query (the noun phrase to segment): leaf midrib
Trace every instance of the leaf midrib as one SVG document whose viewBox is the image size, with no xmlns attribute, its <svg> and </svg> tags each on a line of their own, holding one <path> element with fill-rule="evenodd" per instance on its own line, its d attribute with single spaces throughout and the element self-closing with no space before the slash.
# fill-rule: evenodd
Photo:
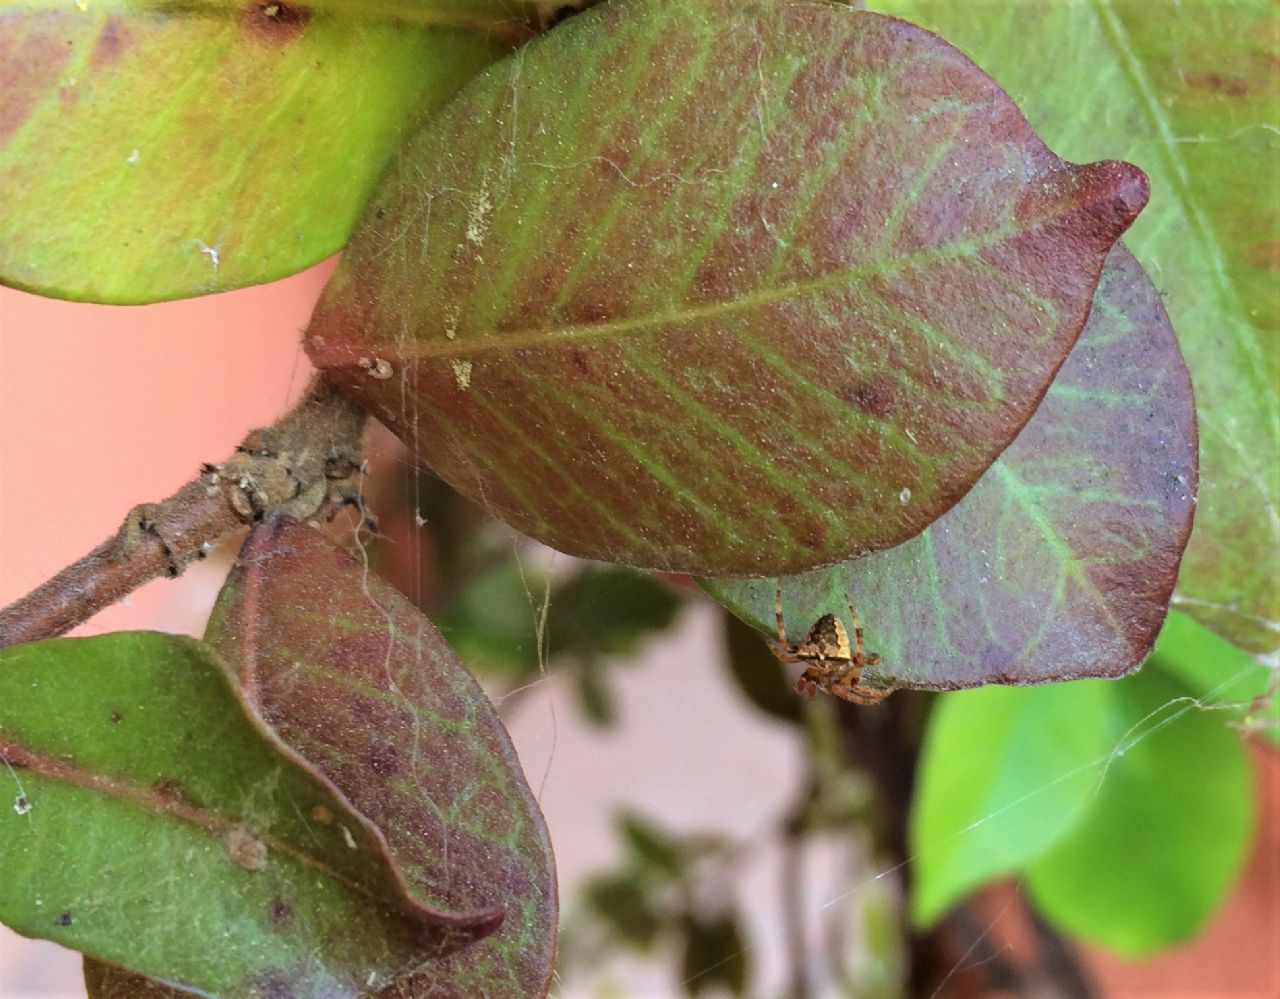
<svg viewBox="0 0 1280 999">
<path fill-rule="evenodd" d="M 409 359 L 448 358 L 507 350 L 514 350 L 655 331 L 664 328 L 676 328 L 709 319 L 724 319 L 808 294 L 845 286 L 873 277 L 889 275 L 921 265 L 970 255 L 996 244 L 1020 231 L 1032 229 L 1047 220 L 1038 219 L 1024 227 L 1003 226 L 983 236 L 907 255 L 892 261 L 879 261 L 769 288 L 747 292 L 734 298 L 695 305 L 682 305 L 668 311 L 602 321 L 506 332 L 493 332 L 456 340 L 443 339 L 421 340 L 398 348 L 401 356 Z"/>
<path fill-rule="evenodd" d="M 53 781 L 74 786 L 96 794 L 129 803 L 150 812 L 169 816 L 200 828 L 216 836 L 225 834 L 238 827 L 245 829 L 267 846 L 269 851 L 276 851 L 382 906 L 394 908 L 394 902 L 380 897 L 370 889 L 333 868 L 323 860 L 246 821 L 225 817 L 216 812 L 104 774 L 97 774 L 51 755 L 36 752 L 20 744 L 0 739 L 0 759 L 15 767 Z"/>
</svg>

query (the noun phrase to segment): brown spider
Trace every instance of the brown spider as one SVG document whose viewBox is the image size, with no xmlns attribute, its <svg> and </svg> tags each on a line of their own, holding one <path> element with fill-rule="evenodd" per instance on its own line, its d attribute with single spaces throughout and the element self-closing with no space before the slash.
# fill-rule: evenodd
<svg viewBox="0 0 1280 999">
<path fill-rule="evenodd" d="M 880 654 L 864 652 L 862 625 L 856 611 L 851 604 L 849 608 L 854 627 L 855 649 L 851 649 L 848 634 L 842 621 L 832 614 L 825 614 L 815 622 L 799 645 L 789 644 L 786 634 L 781 603 L 781 587 L 779 583 L 775 596 L 775 609 L 778 639 L 769 643 L 773 653 L 784 664 L 803 663 L 807 666 L 795 684 L 797 692 L 812 699 L 818 689 L 854 703 L 866 705 L 875 704 L 892 693 L 894 688 L 880 689 L 862 686 L 860 680 L 864 666 L 880 663 Z"/>
</svg>

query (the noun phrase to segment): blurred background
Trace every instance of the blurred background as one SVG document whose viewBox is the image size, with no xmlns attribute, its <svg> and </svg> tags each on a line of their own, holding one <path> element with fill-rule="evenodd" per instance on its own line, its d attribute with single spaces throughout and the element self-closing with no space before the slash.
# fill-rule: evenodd
<svg viewBox="0 0 1280 999">
<path fill-rule="evenodd" d="M 683 578 L 667 578 L 573 560 L 518 537 L 415 468 L 395 439 L 379 428 L 370 437 L 369 502 L 383 535 L 362 538 L 375 564 L 434 619 L 499 705 L 547 820 L 557 855 L 563 915 L 560 965 L 553 996 L 604 997 L 736 994 L 761 997 L 1062 995 L 1280 997 L 1280 765 L 1271 742 L 1246 734 L 1255 781 L 1259 816 L 1249 857 L 1230 897 L 1194 941 L 1137 962 L 1068 939 L 1036 916 L 1016 880 L 990 885 L 927 932 L 910 932 L 904 915 L 911 856 L 906 837 L 916 757 L 935 696 L 900 693 L 873 709 L 799 700 L 760 637 L 739 625 Z M 147 307 L 111 308 L 52 301 L 0 288 L 0 604 L 12 601 L 113 533 L 132 505 L 163 498 L 194 476 L 201 462 L 221 460 L 250 428 L 273 421 L 298 397 L 312 374 L 298 337 L 331 263 L 269 286 Z M 143 628 L 199 634 L 239 540 L 232 539 L 177 581 L 156 581 L 79 629 L 80 634 Z M 83 995 L 78 955 L 0 930 L 0 997 Z M 335 537 L 357 544 L 354 521 L 335 523 Z"/>
</svg>

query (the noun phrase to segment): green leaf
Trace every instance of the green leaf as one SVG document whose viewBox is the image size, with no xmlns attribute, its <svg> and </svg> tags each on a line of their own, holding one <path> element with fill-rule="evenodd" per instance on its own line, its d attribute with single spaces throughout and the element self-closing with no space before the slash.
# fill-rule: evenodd
<svg viewBox="0 0 1280 999">
<path fill-rule="evenodd" d="M 554 591 L 552 601 L 553 614 L 548 619 L 548 651 L 553 656 L 570 652 L 588 660 L 604 656 L 625 656 L 633 653 L 644 638 L 669 627 L 681 603 L 679 594 L 652 576 L 629 569 L 604 566 L 588 566 Z"/>
<path fill-rule="evenodd" d="M 1187 615 L 1174 610 L 1169 616 L 1147 666 L 1161 671 L 1185 685 L 1208 708 L 1223 712 L 1241 729 L 1260 732 L 1274 743 L 1280 744 L 1280 698 L 1277 694 L 1277 672 L 1275 668 L 1264 665 Z"/>
<path fill-rule="evenodd" d="M 153 0 L 16 0 L 0 12 L 0 282 L 57 297 L 123 304 L 186 297 L 267 281 L 296 272 L 341 248 L 371 189 L 408 128 L 437 107 L 475 72 L 508 50 L 523 28 L 508 0 L 399 0 L 387 3 L 199 0 L 175 4 Z"/>
<path fill-rule="evenodd" d="M 0 651 L 0 778 L 10 790 L 0 815 L 0 919 L 23 934 L 42 937 L 174 983 L 232 998 L 278 991 L 351 997 L 493 928 L 500 913 L 431 906 L 408 895 L 380 833 L 333 787 L 276 738 L 241 700 L 223 663 L 203 645 L 190 639 L 147 633 L 121 633 L 89 639 L 53 640 Z"/>
<path fill-rule="evenodd" d="M 710 918 L 691 914 L 686 920 L 683 929 L 685 938 L 682 971 L 684 987 L 688 995 L 695 996 L 722 988 L 734 995 L 744 995 L 749 970 L 745 942 L 737 919 L 731 916 Z"/>
<path fill-rule="evenodd" d="M 1083 681 L 1024 689 L 994 686 L 943 696 L 930 716 L 919 764 L 919 785 L 910 822 L 910 846 L 913 859 L 912 919 L 918 926 L 932 925 L 969 892 L 1001 875 L 1022 869 L 1085 818 L 1096 790 L 1098 771 L 1112 745 L 1102 721 L 1110 706 L 1110 685 L 1099 681 Z"/>
<path fill-rule="evenodd" d="M 624 812 L 619 819 L 619 826 L 633 857 L 641 864 L 671 878 L 681 878 L 686 874 L 691 860 L 682 844 L 670 836 L 667 832 L 636 812 Z"/>
<path fill-rule="evenodd" d="M 544 824 L 504 728 L 482 691 L 432 625 L 405 597 L 312 529 L 286 518 L 267 522 L 251 531 L 211 618 L 207 639 L 236 668 L 247 695 L 281 736 L 324 773 L 386 834 L 392 856 L 417 900 L 444 908 L 501 908 L 506 916 L 500 929 L 485 940 L 423 968 L 387 995 L 405 996 L 452 990 L 467 995 L 526 998 L 546 994 L 554 956 L 557 906 L 553 859 Z"/>
<path fill-rule="evenodd" d="M 314 315 L 305 338 L 311 359 L 408 441 L 439 475 L 501 519 L 566 552 L 635 565 L 725 575 L 800 571 L 913 537 L 964 494 L 1026 421 L 1081 329 L 1106 252 L 1146 200 L 1146 178 L 1125 163 L 1065 164 L 1040 143 L 1003 91 L 942 40 L 894 20 L 832 4 L 751 0 L 618 0 L 585 12 L 477 77 L 412 139 L 380 185 Z"/>
<path fill-rule="evenodd" d="M 1196 438 L 1190 386 L 1158 293 L 1123 246 L 1111 252 L 1087 327 L 1032 421 L 966 498 L 917 538 L 890 551 L 782 581 L 784 613 L 794 640 L 826 611 L 847 616 L 850 600 L 864 619 L 867 646 L 883 660 L 864 675 L 874 685 L 948 689 L 997 682 L 1022 684 L 1091 676 L 1115 676 L 1134 668 L 1150 650 L 1167 609 L 1194 508 Z M 750 624 L 776 635 L 773 580 L 705 580 L 702 586 Z"/>
<path fill-rule="evenodd" d="M 538 675 L 537 621 L 546 580 L 539 572 L 510 558 L 463 587 L 446 610 L 435 618 L 439 628 L 463 661 L 475 672 L 517 681 Z"/>
<path fill-rule="evenodd" d="M 963 5 L 946 0 L 874 0 L 873 6 L 943 33 L 1017 95 L 1028 117 L 1056 148 L 1075 158 L 1121 155 L 1151 174 L 1153 199 L 1127 241 L 1157 276 L 1196 385 L 1202 442 L 1200 495 L 1194 534 L 1181 573 L 1176 605 L 1251 652 L 1271 652 L 1280 647 L 1280 491 L 1275 459 L 1280 450 L 1280 252 L 1275 166 L 1280 143 L 1280 89 L 1275 85 L 1280 20 L 1270 0 L 1104 0 L 1082 3 L 1024 1 Z M 1034 52 L 1052 53 L 1054 73 L 1046 75 L 1043 61 L 1027 56 Z"/>
<path fill-rule="evenodd" d="M 1026 884 L 1035 903 L 1059 928 L 1126 956 L 1140 956 L 1189 939 L 1201 928 L 1235 882 L 1247 852 L 1254 816 L 1250 768 L 1240 739 L 1215 713 L 1200 710 L 1181 687 L 1156 671 L 1148 670 L 1111 687 L 1112 710 L 1098 717 L 1107 724 L 1107 737 L 1114 747 L 1098 779 L 1098 787 L 1087 818 L 1027 868 Z"/>
<path fill-rule="evenodd" d="M 756 707 L 765 713 L 786 722 L 802 723 L 805 716 L 804 708 L 793 687 L 786 679 L 777 659 L 764 643 L 760 641 L 758 632 L 731 615 L 724 614 L 725 659 L 741 693 Z"/>
<path fill-rule="evenodd" d="M 587 881 L 583 888 L 583 897 L 597 919 L 610 928 L 623 942 L 641 950 L 650 948 L 663 927 L 663 919 L 648 891 L 646 878 L 634 871 L 622 873 L 598 875 Z"/>
</svg>

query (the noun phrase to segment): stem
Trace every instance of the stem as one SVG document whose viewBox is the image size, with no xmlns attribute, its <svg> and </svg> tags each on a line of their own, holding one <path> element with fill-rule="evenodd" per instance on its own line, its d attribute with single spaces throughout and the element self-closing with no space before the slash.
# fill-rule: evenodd
<svg viewBox="0 0 1280 999">
<path fill-rule="evenodd" d="M 811 994 L 808 971 L 809 959 L 805 936 L 805 924 L 803 906 L 803 841 L 798 830 L 788 829 L 784 835 L 782 872 L 783 878 L 783 919 L 791 968 L 790 999 L 809 999 Z"/>
<path fill-rule="evenodd" d="M 1008 994 L 1046 999 L 1094 999 L 1098 994 L 1072 943 L 1042 920 L 1024 896 L 1017 895 L 998 916 L 1029 923 L 1036 945 L 1031 953 L 996 948 L 989 938 L 993 923 L 981 917 L 971 901 L 962 902 L 940 925 L 923 934 L 904 926 L 908 955 L 907 994 L 915 996 Z M 903 690 L 876 708 L 839 704 L 841 744 L 848 762 L 868 775 L 875 788 L 884 825 L 882 847 L 901 869 L 904 896 L 911 891 L 911 859 L 907 827 L 915 790 L 915 774 L 931 696 Z"/>
<path fill-rule="evenodd" d="M 275 512 L 303 519 L 332 516 L 341 506 L 359 503 L 360 451 L 366 413 L 343 398 L 323 376 L 316 377 L 297 406 L 272 426 L 251 431 L 230 458 L 218 465 L 204 465 L 201 475 L 159 504 L 143 504 L 130 511 L 116 535 L 7 608 L 0 610 L 0 648 L 61 635 L 155 577 L 180 575 L 191 562 L 204 558 L 216 540 L 245 524 L 259 521 Z"/>
</svg>

